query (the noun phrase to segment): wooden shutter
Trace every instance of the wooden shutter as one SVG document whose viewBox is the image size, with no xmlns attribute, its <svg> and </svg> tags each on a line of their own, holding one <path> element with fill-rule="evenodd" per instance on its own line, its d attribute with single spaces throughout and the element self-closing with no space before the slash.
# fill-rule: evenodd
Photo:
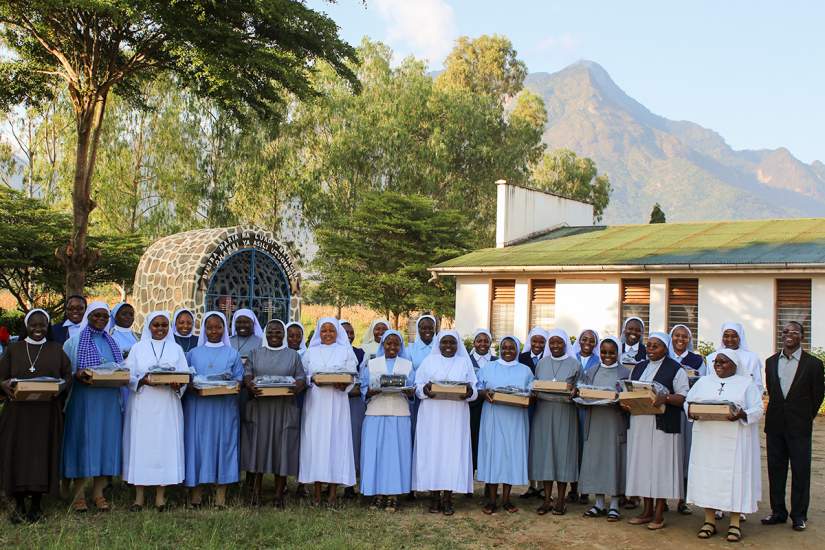
<svg viewBox="0 0 825 550">
<path fill-rule="evenodd" d="M 536 280 L 532 280 L 532 302 L 540 304 L 555 304 L 555 298 L 556 280 L 544 280 L 538 279 Z"/>
<path fill-rule="evenodd" d="M 515 280 L 492 280 L 491 313 L 491 324 L 490 328 L 493 335 L 494 339 L 512 333 L 514 325 L 515 297 Z"/>
<path fill-rule="evenodd" d="M 777 279 L 776 292 L 776 350 L 782 349 L 781 335 L 782 329 L 787 322 L 794 321 L 801 323 L 804 329 L 803 347 L 810 349 L 811 339 L 811 279 Z"/>
<path fill-rule="evenodd" d="M 669 303 L 675 305 L 698 305 L 698 279 L 671 279 L 669 282 Z"/>
<path fill-rule="evenodd" d="M 699 341 L 698 328 L 698 315 L 699 311 L 698 294 L 698 279 L 670 279 L 668 282 L 668 332 L 676 325 L 684 325 L 689 328 L 693 336 L 694 344 Z"/>
<path fill-rule="evenodd" d="M 641 305 L 649 305 L 650 301 L 650 279 L 622 279 L 622 289 L 623 294 L 622 301 L 623 304 Z"/>
<path fill-rule="evenodd" d="M 493 301 L 499 303 L 514 303 L 515 293 L 515 280 L 493 280 Z"/>
<path fill-rule="evenodd" d="M 649 327 L 650 309 L 650 279 L 622 279 L 621 292 L 620 322 L 619 327 L 623 326 L 623 321 L 630 317 L 638 317 L 642 319 L 647 329 Z"/>
<path fill-rule="evenodd" d="M 533 279 L 531 283 L 530 329 L 537 326 L 544 328 L 548 330 L 552 328 L 555 322 L 555 317 L 556 281 L 552 279 Z"/>
</svg>

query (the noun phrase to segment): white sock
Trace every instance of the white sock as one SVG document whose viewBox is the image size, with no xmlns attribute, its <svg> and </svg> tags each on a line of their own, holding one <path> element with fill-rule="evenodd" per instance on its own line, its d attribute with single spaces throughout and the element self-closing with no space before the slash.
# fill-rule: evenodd
<svg viewBox="0 0 825 550">
<path fill-rule="evenodd" d="M 595 503 L 595 507 L 599 509 L 604 509 L 605 503 L 605 496 L 602 494 L 597 494 L 596 496 Z"/>
<path fill-rule="evenodd" d="M 619 508 L 619 504 L 620 500 L 618 496 L 611 496 L 610 503 L 610 509 L 614 510 L 618 510 Z"/>
</svg>

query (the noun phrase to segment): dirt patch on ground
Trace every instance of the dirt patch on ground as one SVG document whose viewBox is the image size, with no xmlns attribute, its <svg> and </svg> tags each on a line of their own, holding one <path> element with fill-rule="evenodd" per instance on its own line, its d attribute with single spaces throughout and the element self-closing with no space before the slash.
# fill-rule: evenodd
<svg viewBox="0 0 825 550">
<path fill-rule="evenodd" d="M 471 501 L 462 502 L 459 498 L 456 515 L 452 518 L 412 515 L 405 518 L 415 530 L 426 529 L 443 531 L 444 539 L 459 545 L 492 547 L 549 548 L 627 549 L 698 548 L 731 548 L 731 544 L 724 541 L 723 534 L 727 527 L 727 517 L 718 523 L 721 533 L 709 540 L 699 540 L 695 536 L 703 521 L 703 512 L 696 508 L 691 516 L 684 516 L 675 512 L 675 501 L 669 504 L 674 511 L 666 513 L 666 529 L 650 533 L 646 528 L 629 525 L 627 519 L 638 510 L 623 511 L 623 521 L 610 524 L 603 518 L 594 519 L 581 517 L 587 506 L 569 504 L 566 516 L 537 516 L 533 510 L 540 503 L 536 500 L 516 500 L 521 512 L 510 515 L 501 511 L 490 517 L 482 513 L 478 496 Z M 820 549 L 825 548 L 825 506 L 821 503 L 825 491 L 825 419 L 818 418 L 815 425 L 813 448 L 811 499 L 807 532 L 799 533 L 792 530 L 790 522 L 780 526 L 762 526 L 759 520 L 770 512 L 765 454 L 764 433 L 762 440 L 763 496 L 758 513 L 752 514 L 742 526 L 744 537 L 739 546 L 766 548 L 791 547 L 795 550 Z M 477 484 L 476 495 L 481 494 L 482 487 Z M 522 494 L 523 488 L 514 489 L 514 493 Z M 790 495 L 790 479 L 789 475 L 788 506 Z"/>
</svg>

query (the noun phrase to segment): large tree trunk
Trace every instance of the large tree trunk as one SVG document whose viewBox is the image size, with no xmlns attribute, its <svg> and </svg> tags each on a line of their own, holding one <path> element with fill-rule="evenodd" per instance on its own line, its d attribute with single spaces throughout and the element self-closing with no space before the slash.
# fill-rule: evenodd
<svg viewBox="0 0 825 550">
<path fill-rule="evenodd" d="M 99 252 L 87 247 L 89 216 L 96 205 L 91 197 L 92 179 L 108 90 L 99 90 L 83 97 L 73 97 L 76 116 L 77 132 L 77 145 L 72 197 L 73 201 L 73 230 L 69 242 L 56 253 L 65 268 L 66 274 L 65 290 L 67 295 L 76 294 L 83 294 L 87 272 L 99 260 Z"/>
</svg>

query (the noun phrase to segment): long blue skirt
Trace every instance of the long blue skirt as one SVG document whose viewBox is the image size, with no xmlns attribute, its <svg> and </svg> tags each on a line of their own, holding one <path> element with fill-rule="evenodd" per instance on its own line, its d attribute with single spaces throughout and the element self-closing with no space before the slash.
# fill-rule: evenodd
<svg viewBox="0 0 825 550">
<path fill-rule="evenodd" d="M 377 495 L 399 495 L 409 493 L 411 488 L 412 444 L 410 417 L 386 416 L 366 416 L 363 423 L 361 446 L 361 474 L 360 489 L 361 493 L 368 496 Z"/>
<path fill-rule="evenodd" d="M 524 485 L 528 482 L 529 413 L 524 408 L 484 402 L 480 425 L 478 457 L 477 479 L 486 483 L 503 483 L 513 485 Z"/>
<path fill-rule="evenodd" d="M 122 468 L 122 428 L 123 422 L 121 388 L 94 387 L 81 383 L 74 383 L 66 410 L 61 472 L 64 478 L 80 478 L 104 476 L 120 476 Z"/>
<path fill-rule="evenodd" d="M 185 461 L 186 466 L 184 486 L 193 487 L 203 484 L 231 484 L 239 481 L 239 397 L 231 395 L 202 397 L 188 391 L 183 398 Z"/>
</svg>

